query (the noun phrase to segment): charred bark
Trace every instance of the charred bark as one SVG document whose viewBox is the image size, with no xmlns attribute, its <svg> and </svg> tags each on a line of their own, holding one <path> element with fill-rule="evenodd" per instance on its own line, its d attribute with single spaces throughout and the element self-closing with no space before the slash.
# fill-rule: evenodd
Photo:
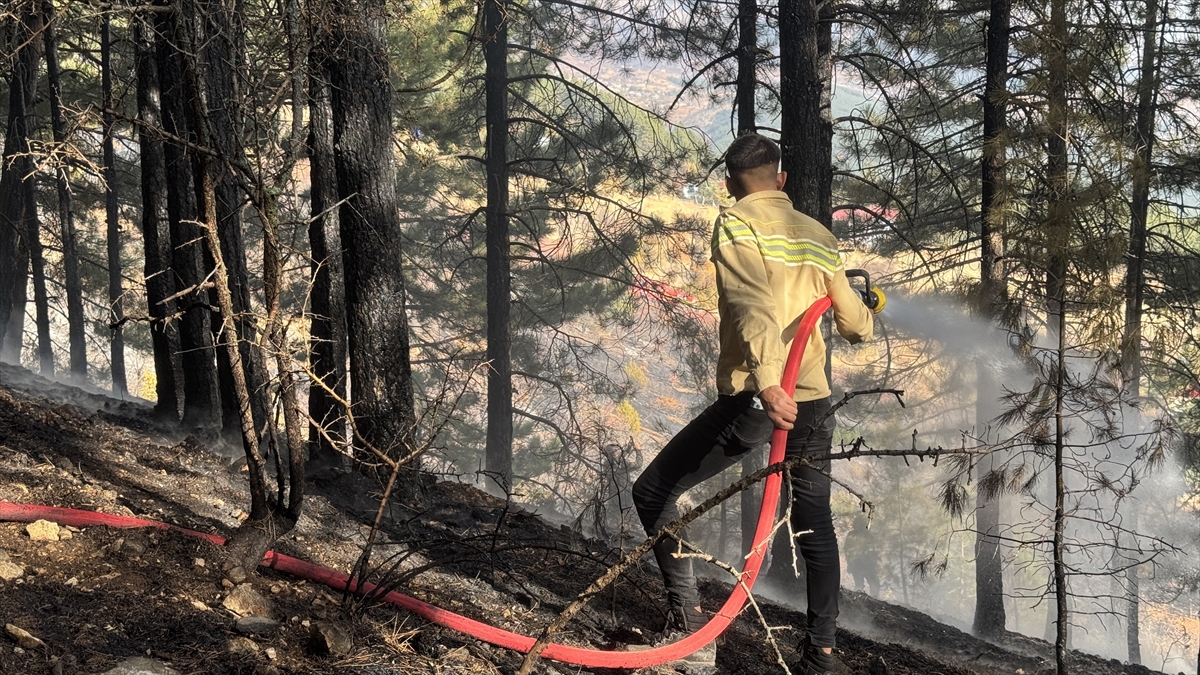
<svg viewBox="0 0 1200 675">
<path fill-rule="evenodd" d="M 183 425 L 190 429 L 218 430 L 221 426 L 218 380 L 210 319 L 209 294 L 203 287 L 210 265 L 205 251 L 203 230 L 195 224 L 199 221 L 191 150 L 182 144 L 169 140 L 163 143 L 167 182 L 167 196 L 172 254 L 172 269 L 178 293 L 185 293 L 178 300 L 181 317 L 179 326 L 184 398 L 183 407 Z M 158 39 L 156 43 L 164 130 L 173 136 L 195 141 L 187 119 L 190 102 L 196 94 L 184 81 L 182 57 L 179 46 L 182 18 L 174 13 L 158 12 Z"/>
<path fill-rule="evenodd" d="M 985 86 L 983 100 L 982 180 L 980 278 L 980 311 L 989 321 L 999 320 L 1007 300 L 1007 278 L 1003 263 L 1007 201 L 1006 151 L 1009 41 L 1011 18 L 1011 0 L 991 0 L 986 32 Z M 977 464 L 975 482 L 977 487 L 975 555 L 976 599 L 973 632 L 982 637 L 996 639 L 1003 635 L 1006 622 L 1000 529 L 1001 496 L 981 489 L 984 477 L 995 468 L 995 456 L 989 455 Z M 999 413 L 998 406 L 1001 391 L 986 363 L 977 364 L 976 426 L 986 442 L 990 436 L 990 421 Z"/>
<path fill-rule="evenodd" d="M 782 170 L 788 174 L 784 189 L 792 200 L 794 207 L 829 228 L 832 222 L 832 168 L 833 128 L 831 110 L 832 48 L 831 20 L 827 12 L 828 3 L 821 3 L 816 0 L 800 0 L 779 5 L 780 51 L 780 85 Z M 780 528 L 772 544 L 773 557 L 766 577 L 795 597 L 803 593 L 803 586 L 797 582 L 791 559 L 792 542 L 786 528 Z M 822 330 L 826 332 L 827 349 L 833 342 L 828 340 L 829 322 L 824 320 Z M 827 353 L 826 366 L 827 379 L 831 362 Z"/>
<path fill-rule="evenodd" d="M 102 20 L 101 37 L 102 84 L 104 137 L 103 142 L 103 165 L 105 181 L 106 207 L 106 233 L 108 276 L 108 291 L 110 310 L 116 327 L 112 329 L 110 351 L 112 390 L 117 397 L 124 397 L 128 390 L 125 366 L 123 330 L 121 324 L 124 314 L 121 304 L 122 290 L 122 267 L 120 259 L 121 246 L 114 141 L 114 118 L 111 112 L 115 104 L 112 91 L 111 38 L 111 14 L 105 13 Z M 72 334 L 72 371 L 75 363 L 75 342 Z"/>
<path fill-rule="evenodd" d="M 799 0 L 781 4 L 779 21 L 780 39 L 780 105 L 782 112 L 780 143 L 782 152 L 782 169 L 789 174 L 785 188 L 796 209 L 812 217 L 829 228 L 832 220 L 832 168 L 833 128 L 831 112 L 832 44 L 831 19 L 827 14 L 828 4 L 810 0 Z"/>
<path fill-rule="evenodd" d="M 1055 657 L 1058 674 L 1067 674 L 1068 628 L 1068 587 L 1065 545 L 1066 493 L 1064 460 L 1065 434 L 1066 323 L 1067 263 L 1072 224 L 1072 211 L 1068 170 L 1067 140 L 1070 129 L 1068 115 L 1068 84 L 1069 70 L 1067 47 L 1070 38 L 1066 14 L 1066 0 L 1052 0 L 1047 49 L 1047 164 L 1048 198 L 1045 232 L 1048 265 L 1046 283 L 1049 331 L 1055 337 L 1056 353 L 1054 376 L 1055 507 L 1053 525 L 1053 562 L 1056 608 Z"/>
<path fill-rule="evenodd" d="M 312 262 L 310 371 L 320 382 L 309 387 L 309 416 L 322 426 L 332 443 L 316 428 L 310 429 L 309 440 L 311 470 L 346 470 L 346 458 L 334 444 L 344 444 L 346 439 L 344 413 L 337 399 L 346 400 L 346 370 L 347 348 L 344 274 L 338 216 L 337 177 L 334 160 L 334 139 L 332 123 L 331 94 L 324 57 L 320 55 L 310 67 L 310 126 L 309 139 L 311 218 L 308 230 Z"/>
<path fill-rule="evenodd" d="M 251 408 L 256 427 L 261 428 L 266 418 L 265 362 L 252 346 L 257 340 L 257 330 L 251 313 L 252 307 L 244 239 L 242 210 L 246 197 L 230 167 L 229 159 L 241 155 L 238 139 L 238 103 L 241 99 L 235 65 L 241 62 L 238 38 L 243 33 L 238 12 L 231 0 L 198 0 L 195 4 L 187 3 L 189 20 L 193 22 L 193 33 L 200 38 L 204 94 L 198 98 L 204 107 L 208 131 L 207 146 L 218 152 L 226 161 L 203 159 L 193 152 L 194 168 L 199 173 L 201 164 L 207 167 L 214 191 L 216 223 L 220 232 L 221 254 L 228 272 L 236 334 L 227 334 L 220 331 L 221 322 L 213 322 L 222 411 L 222 435 L 229 441 L 238 442 L 241 437 L 238 404 L 228 352 L 219 345 L 222 341 L 236 338 L 250 389 Z M 215 290 L 210 295 L 210 302 L 218 305 Z"/>
<path fill-rule="evenodd" d="M 505 493 L 512 489 L 512 442 L 513 438 L 510 323 L 511 283 L 508 216 L 509 188 L 507 141 L 509 132 L 507 54 L 507 0 L 485 0 L 483 14 L 486 108 L 486 254 L 488 392 L 485 466 L 492 478 Z"/>
<path fill-rule="evenodd" d="M 737 135 L 757 131 L 756 106 L 758 40 L 757 35 L 757 0 L 739 0 L 738 24 L 739 28 L 738 65 L 735 103 L 737 110 Z M 744 557 L 752 549 L 758 514 L 757 509 L 762 497 L 762 485 L 755 484 L 744 491 L 740 496 L 741 551 Z M 765 458 L 755 454 L 752 458 L 748 458 L 742 462 L 742 474 L 747 475 L 765 465 Z"/>
<path fill-rule="evenodd" d="M 4 155 L 0 169 L 0 361 L 19 364 L 25 325 L 25 289 L 29 279 L 31 220 L 36 233 L 37 214 L 29 208 L 34 202 L 34 161 L 29 154 L 32 109 L 37 93 L 37 65 L 42 57 L 42 41 L 35 38 L 43 28 L 42 15 L 34 1 L 11 7 L 12 15 L 17 18 L 8 37 L 13 55 L 11 76 L 8 82 L 8 124 L 5 134 Z"/>
<path fill-rule="evenodd" d="M 27 227 L 27 239 L 29 251 L 30 276 L 34 292 L 35 312 L 35 321 L 37 337 L 37 352 L 41 375 L 52 379 L 55 370 L 50 327 L 43 247 L 40 238 L 41 223 L 37 213 L 36 192 L 31 177 L 22 193 L 25 203 L 25 223 Z"/>
<path fill-rule="evenodd" d="M 738 15 L 739 38 L 737 60 L 738 65 L 736 86 L 735 103 L 737 110 L 737 131 L 738 135 L 757 131 L 756 112 L 757 69 L 758 51 L 757 22 L 757 0 L 739 0 Z"/>
<path fill-rule="evenodd" d="M 36 222 L 36 212 L 29 210 L 34 201 L 34 163 L 29 153 L 31 110 L 36 97 L 37 74 L 42 42 L 35 38 L 44 27 L 42 14 L 34 2 L 28 1 L 10 9 L 17 18 L 9 35 L 13 57 L 9 83 L 9 108 L 0 178 L 0 360 L 19 364 L 23 339 L 27 281 L 30 267 L 30 220 Z"/>
<path fill-rule="evenodd" d="M 391 143 L 379 139 L 391 139 L 391 89 L 385 44 L 386 8 L 381 0 L 335 0 L 333 10 L 330 61 L 335 162 L 340 204 L 338 216 L 344 257 L 352 409 L 357 433 L 379 450 L 393 455 L 404 454 L 413 447 L 414 412 L 406 312 L 406 294 L 402 269 L 402 234 L 399 220 L 395 162 Z"/>
<path fill-rule="evenodd" d="M 56 182 L 67 310 L 69 343 L 69 367 L 72 379 L 79 382 L 87 382 L 87 360 L 85 336 L 85 321 L 76 234 L 69 181 L 69 167 L 64 160 L 56 166 Z M 53 3 L 45 2 L 45 12 L 48 20 L 44 34 L 52 129 L 55 144 L 66 143 L 66 123 L 61 96 L 60 65 L 57 51 L 58 39 Z M 102 64 L 102 88 L 105 95 L 105 109 L 110 106 L 111 81 L 108 69 L 108 21 L 107 14 L 102 26 L 101 46 Z M 105 114 L 105 162 L 110 158 L 111 142 L 108 134 L 112 116 Z M 106 181 L 112 181 L 106 174 Z"/>
<path fill-rule="evenodd" d="M 179 420 L 182 395 L 179 386 L 182 380 L 179 337 L 176 323 L 167 321 L 167 317 L 175 314 L 175 302 L 167 299 L 175 294 L 175 283 L 170 271 L 168 192 L 163 140 L 152 130 L 162 128 L 161 99 L 153 32 L 141 19 L 135 21 L 135 39 L 137 46 L 137 84 L 138 114 L 142 124 L 138 125 L 140 160 L 144 271 L 156 380 L 156 415 L 171 420 Z"/>
<path fill-rule="evenodd" d="M 1130 404 L 1139 397 L 1142 371 L 1141 343 L 1145 280 L 1144 262 L 1146 253 L 1147 227 L 1154 144 L 1158 85 L 1157 78 L 1158 0 L 1148 0 L 1145 9 L 1145 18 L 1142 30 L 1143 47 L 1139 74 L 1135 153 L 1132 174 L 1131 218 L 1124 285 L 1125 297 L 1125 317 L 1121 357 L 1123 380 L 1123 403 Z M 1127 645 L 1128 662 L 1141 665 L 1140 634 L 1140 583 L 1137 565 L 1130 565 L 1125 572 Z M 1121 406 L 1130 418 L 1139 417 L 1138 409 Z M 1132 504 L 1132 529 L 1136 530 L 1137 517 L 1136 504 Z"/>
</svg>

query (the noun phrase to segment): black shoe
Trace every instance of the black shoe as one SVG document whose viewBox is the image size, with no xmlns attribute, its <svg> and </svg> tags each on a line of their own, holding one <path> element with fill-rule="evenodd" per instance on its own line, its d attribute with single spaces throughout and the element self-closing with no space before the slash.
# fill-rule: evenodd
<svg viewBox="0 0 1200 675">
<path fill-rule="evenodd" d="M 801 658 L 796 670 L 796 675 L 853 675 L 852 671 L 836 656 L 832 653 L 827 653 L 812 644 L 807 633 L 796 650 L 801 653 Z"/>
<path fill-rule="evenodd" d="M 716 642 L 713 641 L 689 655 L 664 664 L 666 666 L 688 675 L 713 675 L 717 674 L 716 659 Z M 670 628 L 650 645 L 646 646 L 630 646 L 628 651 L 641 651 L 674 643 L 683 639 L 690 634 Z"/>
<path fill-rule="evenodd" d="M 694 608 L 673 608 L 666 627 L 657 639 L 650 646 L 631 646 L 629 651 L 641 651 L 678 642 L 693 633 L 707 623 L 708 618 L 699 607 Z M 713 675 L 717 672 L 716 663 L 716 642 L 714 640 L 688 656 L 666 663 L 665 665 L 688 675 Z"/>
</svg>

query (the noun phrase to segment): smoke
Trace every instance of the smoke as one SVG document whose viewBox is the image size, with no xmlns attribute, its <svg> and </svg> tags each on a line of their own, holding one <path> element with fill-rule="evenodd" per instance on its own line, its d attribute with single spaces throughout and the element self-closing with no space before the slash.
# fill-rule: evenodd
<svg viewBox="0 0 1200 675">
<path fill-rule="evenodd" d="M 1115 361 L 1103 353 L 1077 348 L 1068 350 L 1065 366 L 1070 400 L 1065 411 L 1068 475 L 1068 560 L 1072 568 L 1073 648 L 1121 660 L 1127 659 L 1123 568 L 1136 559 L 1142 579 L 1142 662 L 1151 667 L 1196 672 L 1185 656 L 1198 637 L 1186 579 L 1195 575 L 1195 511 L 1179 507 L 1187 487 L 1173 461 L 1153 469 L 1149 456 L 1179 440 L 1163 410 L 1146 402 L 1137 410 L 1121 399 Z M 1021 395 L 1050 380 L 1056 358 L 1053 336 L 1036 335 L 1031 356 L 1020 355 L 1022 336 L 976 316 L 956 297 L 889 290 L 887 309 L 877 317 L 875 349 L 887 348 L 887 384 L 908 391 L 909 409 L 871 408 L 853 431 L 869 439 L 893 443 L 920 426 L 920 442 L 948 443 L 955 433 L 968 434 L 989 421 L 974 419 L 979 376 L 991 377 L 1008 397 L 996 404 L 1001 413 L 1022 404 Z M 948 473 L 925 464 L 880 459 L 837 466 L 855 487 L 877 502 L 874 529 L 884 562 L 882 599 L 916 608 L 953 624 L 969 624 L 974 610 L 973 517 L 956 522 L 932 500 L 918 494 L 947 479 Z M 991 431 L 989 439 L 1009 442 L 1000 459 L 1011 477 L 1019 470 L 1029 489 L 1012 480 L 1003 507 L 1006 603 L 1009 629 L 1042 639 L 1052 603 L 1042 598 L 1050 574 L 1048 536 L 1053 517 L 1053 441 L 1054 419 L 1033 395 L 1024 402 L 1049 422 L 1048 428 L 1029 423 Z M 910 563 L 932 552 L 934 565 L 946 562 L 940 573 L 924 579 L 912 577 Z M 847 498 L 841 508 L 839 530 L 844 536 L 858 503 Z M 856 387 L 865 384 L 854 370 L 865 363 L 860 357 L 843 375 Z M 911 515 L 902 523 L 897 515 L 902 508 Z M 1041 388 L 1042 401 L 1053 388 Z"/>
</svg>

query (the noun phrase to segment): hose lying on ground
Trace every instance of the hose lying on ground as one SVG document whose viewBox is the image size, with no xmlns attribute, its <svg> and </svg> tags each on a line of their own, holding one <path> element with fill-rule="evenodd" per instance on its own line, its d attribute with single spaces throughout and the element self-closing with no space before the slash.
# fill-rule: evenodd
<svg viewBox="0 0 1200 675">
<path fill-rule="evenodd" d="M 767 540 L 773 528 L 782 477 L 777 473 L 767 476 L 753 547 L 742 572 L 742 583 L 734 585 L 732 593 L 719 611 L 704 627 L 676 642 L 642 651 L 606 651 L 552 643 L 542 653 L 543 657 L 570 664 L 595 668 L 640 668 L 660 665 L 689 655 L 718 637 L 742 610 L 759 572 L 767 550 Z M 155 521 L 81 510 L 0 501 L 0 521 L 32 522 L 40 519 L 77 527 L 102 526 L 124 528 L 148 527 L 179 532 L 223 545 L 225 538 Z M 534 638 L 502 629 L 429 604 L 392 590 L 382 600 L 406 610 L 426 620 L 469 635 L 483 641 L 523 653 L 528 652 L 536 642 Z M 348 575 L 269 550 L 261 565 L 342 591 L 352 584 Z M 829 298 L 820 298 L 805 312 L 797 331 L 784 370 L 782 386 L 785 391 L 794 391 L 804 350 L 812 331 L 830 303 Z M 777 428 L 773 433 L 768 465 L 783 461 L 788 431 Z M 364 581 L 361 590 L 370 594 L 377 586 Z"/>
</svg>

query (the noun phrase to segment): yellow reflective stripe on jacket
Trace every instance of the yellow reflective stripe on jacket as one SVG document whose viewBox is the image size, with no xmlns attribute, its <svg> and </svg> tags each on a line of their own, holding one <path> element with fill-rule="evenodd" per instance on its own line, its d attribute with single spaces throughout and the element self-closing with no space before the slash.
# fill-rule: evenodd
<svg viewBox="0 0 1200 675">
<path fill-rule="evenodd" d="M 792 238 L 785 235 L 759 235 L 745 222 L 731 217 L 724 218 L 722 223 L 716 228 L 714 246 L 719 248 L 738 241 L 754 240 L 764 260 L 791 266 L 802 265 L 814 265 L 831 274 L 844 267 L 838 251 L 828 248 L 813 240 L 804 238 Z"/>
</svg>

